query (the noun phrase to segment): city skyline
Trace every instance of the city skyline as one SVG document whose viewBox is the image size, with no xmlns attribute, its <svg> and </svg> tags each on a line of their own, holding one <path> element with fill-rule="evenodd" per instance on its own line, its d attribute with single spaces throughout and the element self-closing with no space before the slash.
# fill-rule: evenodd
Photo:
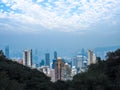
<svg viewBox="0 0 120 90">
<path fill-rule="evenodd" d="M 0 0 L 0 74 L 1 83 L 0 89 L 21 89 L 31 89 L 60 90 L 88 90 L 92 89 L 96 90 L 98 89 L 102 90 L 113 89 L 120 89 L 120 81 L 119 77 L 120 73 L 119 71 L 120 67 L 120 9 L 120 0 Z"/>
<path fill-rule="evenodd" d="M 46 53 L 47 51 L 51 52 L 52 51 L 60 51 L 59 55 L 61 56 L 70 55 L 77 51 L 78 51 L 82 48 L 89 49 L 94 49 L 98 47 L 103 47 L 120 46 L 120 35 L 119 37 L 120 31 L 120 5 L 119 7 L 120 1 L 110 0 L 44 0 L 19 0 L 21 1 L 15 0 L 11 1 L 7 0 L 0 0 L 0 48 L 4 48 L 5 46 L 9 45 L 11 49 L 17 50 L 32 49 L 39 49 L 41 52 Z"/>
<path fill-rule="evenodd" d="M 88 49 L 89 50 L 93 50 L 95 53 L 97 57 L 99 57 L 104 60 L 106 59 L 107 52 L 114 51 L 120 47 L 120 46 L 106 47 L 100 47 L 92 49 L 84 48 L 80 48 L 77 50 L 67 50 L 69 51 L 60 50 L 54 51 L 56 50 L 45 50 L 45 48 L 43 49 L 36 49 L 38 48 L 34 49 L 30 48 L 24 49 L 20 49 L 20 47 L 18 51 L 18 49 L 11 48 L 11 46 L 9 46 L 8 45 L 3 48 L 0 47 L 1 51 L 2 49 L 5 54 L 7 58 L 21 60 L 23 57 L 23 52 L 28 49 L 28 50 L 32 49 L 33 53 L 33 61 L 34 63 L 38 63 L 42 61 L 43 59 L 45 64 L 46 62 L 46 54 L 49 54 L 50 60 L 51 63 L 53 59 L 54 60 L 56 59 L 54 58 L 58 59 L 55 57 L 61 57 L 65 59 L 70 59 L 74 57 L 75 56 L 79 55 L 83 55 L 87 56 Z M 10 52 L 6 51 L 6 47 L 7 48 L 9 47 L 9 51 Z M 9 58 L 8 56 L 9 54 Z M 70 51 L 72 52 L 69 52 Z"/>
</svg>

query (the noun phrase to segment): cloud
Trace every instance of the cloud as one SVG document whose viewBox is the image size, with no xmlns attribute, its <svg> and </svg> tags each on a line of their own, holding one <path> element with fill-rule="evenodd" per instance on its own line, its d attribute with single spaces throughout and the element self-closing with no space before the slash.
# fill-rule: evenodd
<svg viewBox="0 0 120 90">
<path fill-rule="evenodd" d="M 11 20 L 12 23 L 8 25 L 11 25 L 11 27 L 13 23 L 18 23 L 21 25 L 21 29 L 29 30 L 30 29 L 38 29 L 34 27 L 37 25 L 38 28 L 42 27 L 46 28 L 48 30 L 55 30 L 71 32 L 71 31 L 86 30 L 91 27 L 100 23 L 104 23 L 108 24 L 110 22 L 114 22 L 110 24 L 117 24 L 118 21 L 114 21 L 117 19 L 113 20 L 118 16 L 115 16 L 117 12 L 120 12 L 120 5 L 119 7 L 120 1 L 118 0 L 2 0 L 2 4 L 3 3 L 10 8 L 10 9 L 9 13 L 5 8 L 7 7 L 0 6 L 0 18 L 6 18 L 10 20 Z M 32 27 L 34 28 L 29 28 L 30 25 L 34 26 Z M 8 21 L 6 21 L 5 26 L 7 22 Z M 23 27 L 25 28 L 22 28 Z"/>
</svg>

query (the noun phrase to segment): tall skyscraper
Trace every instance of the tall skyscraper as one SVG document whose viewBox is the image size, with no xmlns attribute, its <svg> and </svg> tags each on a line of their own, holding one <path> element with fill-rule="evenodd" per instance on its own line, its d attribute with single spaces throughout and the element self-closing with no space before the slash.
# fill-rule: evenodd
<svg viewBox="0 0 120 90">
<path fill-rule="evenodd" d="M 54 58 L 53 61 L 52 66 L 53 70 L 55 67 L 55 63 L 57 60 L 57 52 L 55 50 L 54 54 Z"/>
<path fill-rule="evenodd" d="M 81 72 L 81 70 L 83 66 L 83 62 L 82 55 L 77 55 L 77 68 L 78 72 Z"/>
<path fill-rule="evenodd" d="M 55 69 L 55 62 L 58 60 L 53 59 L 52 68 Z"/>
<path fill-rule="evenodd" d="M 77 67 L 77 57 L 75 55 L 72 59 L 72 67 L 75 67 L 73 66 Z"/>
<path fill-rule="evenodd" d="M 70 80 L 71 78 L 71 68 L 70 68 L 68 63 L 65 63 L 63 68 L 62 71 L 63 76 L 63 80 Z"/>
<path fill-rule="evenodd" d="M 46 66 L 49 66 L 50 68 L 50 55 L 51 54 L 47 53 L 46 52 L 45 57 Z"/>
<path fill-rule="evenodd" d="M 57 52 L 55 50 L 54 55 L 54 59 L 57 60 Z"/>
<path fill-rule="evenodd" d="M 30 67 L 32 67 L 32 50 L 25 50 L 23 53 L 23 65 Z"/>
<path fill-rule="evenodd" d="M 61 57 L 58 57 L 57 61 L 55 63 L 55 78 L 56 82 L 58 80 L 64 80 L 64 76 L 62 75 L 65 75 L 61 72 L 63 72 L 64 64 L 64 62 L 63 62 Z"/>
<path fill-rule="evenodd" d="M 85 56 L 85 51 L 83 47 L 81 50 L 81 55 L 84 56 Z"/>
<path fill-rule="evenodd" d="M 77 70 L 75 66 L 74 65 L 71 69 L 71 76 L 73 79 L 73 76 L 77 74 Z"/>
<path fill-rule="evenodd" d="M 5 55 L 8 59 L 9 57 L 9 46 L 6 46 L 5 49 Z"/>
<path fill-rule="evenodd" d="M 96 62 L 96 57 L 93 51 L 92 50 L 88 50 L 88 65 L 93 64 L 97 63 Z"/>
</svg>

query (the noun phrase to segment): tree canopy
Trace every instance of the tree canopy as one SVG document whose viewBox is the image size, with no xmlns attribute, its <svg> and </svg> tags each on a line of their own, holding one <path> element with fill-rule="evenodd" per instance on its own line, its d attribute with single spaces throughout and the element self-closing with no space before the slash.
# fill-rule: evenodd
<svg viewBox="0 0 120 90">
<path fill-rule="evenodd" d="M 0 52 L 0 90 L 120 90 L 120 49 L 119 49 L 114 52 L 108 52 L 106 56 L 106 60 L 100 60 L 102 59 L 98 58 L 97 57 L 98 61 L 96 64 L 90 64 L 92 65 L 88 66 L 88 70 L 86 72 L 80 73 L 74 76 L 72 81 L 61 81 L 60 80 L 54 83 L 51 82 L 49 77 L 35 69 L 31 69 L 22 65 L 7 59 L 4 55 L 4 54 L 1 49 Z"/>
</svg>

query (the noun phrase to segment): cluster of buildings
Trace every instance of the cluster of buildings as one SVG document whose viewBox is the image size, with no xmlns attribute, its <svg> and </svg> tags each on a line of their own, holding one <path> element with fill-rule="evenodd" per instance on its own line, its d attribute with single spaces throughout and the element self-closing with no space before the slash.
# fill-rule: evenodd
<svg viewBox="0 0 120 90">
<path fill-rule="evenodd" d="M 75 56 L 69 60 L 62 58 L 57 56 L 57 52 L 55 50 L 54 54 L 54 58 L 51 63 L 50 58 L 50 54 L 48 53 L 45 54 L 45 62 L 43 59 L 40 64 L 41 65 L 36 65 L 32 63 L 32 50 L 24 50 L 23 55 L 23 65 L 27 66 L 31 68 L 35 68 L 42 72 L 48 76 L 51 77 L 51 81 L 56 82 L 54 81 L 61 80 L 70 80 L 74 77 L 73 76 L 79 73 L 83 72 L 87 70 L 88 65 L 93 64 L 97 63 L 96 62 L 96 57 L 93 51 L 92 50 L 88 50 L 88 54 L 87 56 L 83 54 L 82 53 Z"/>
<path fill-rule="evenodd" d="M 88 50 L 88 52 L 87 53 L 83 52 L 85 51 L 83 50 L 79 53 L 73 57 L 71 58 L 66 58 L 58 57 L 56 50 L 53 55 L 54 55 L 52 62 L 50 59 L 50 55 L 49 53 L 45 53 L 45 60 L 40 60 L 42 61 L 38 64 L 33 64 L 33 52 L 30 48 L 30 50 L 24 50 L 23 53 L 23 59 L 19 60 L 13 60 L 16 61 L 19 63 L 31 68 L 35 68 L 39 70 L 41 72 L 42 72 L 48 76 L 51 77 L 51 81 L 56 82 L 54 81 L 61 80 L 71 80 L 73 77 L 75 75 L 82 72 L 85 72 L 90 64 L 95 64 L 97 62 L 96 57 L 96 56 L 92 50 Z M 8 45 L 5 49 L 5 54 L 8 59 L 9 57 L 9 47 Z"/>
</svg>

